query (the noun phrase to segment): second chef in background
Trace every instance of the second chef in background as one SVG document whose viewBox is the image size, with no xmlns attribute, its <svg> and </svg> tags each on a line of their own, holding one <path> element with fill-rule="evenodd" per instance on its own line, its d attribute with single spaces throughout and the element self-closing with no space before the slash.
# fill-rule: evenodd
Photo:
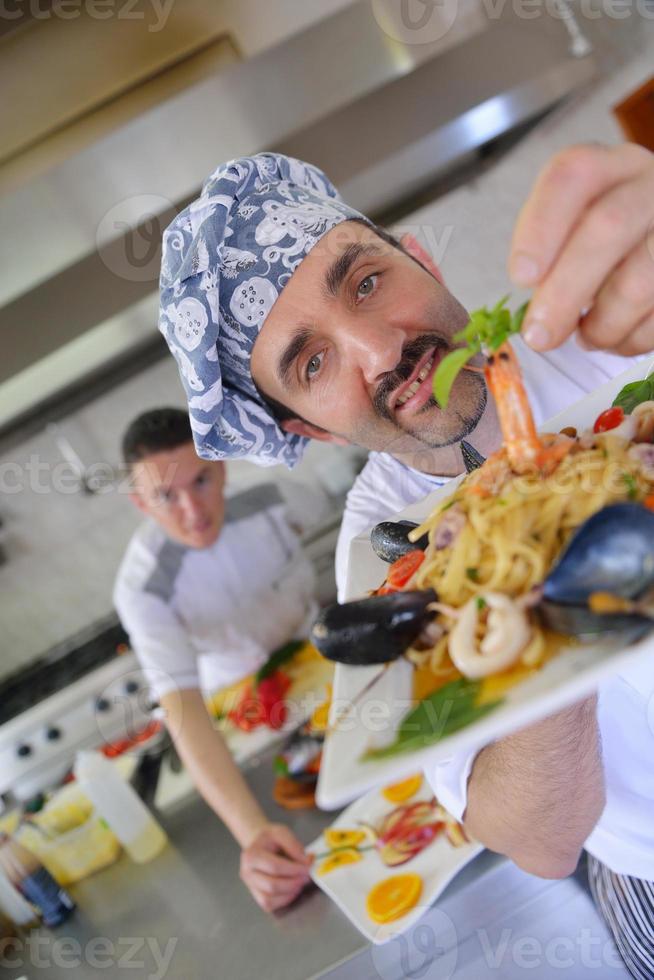
<svg viewBox="0 0 654 980">
<path fill-rule="evenodd" d="M 118 573 L 114 595 L 115 606 L 145 671 L 152 692 L 165 710 L 166 722 L 177 749 L 201 794 L 232 832 L 242 849 L 241 876 L 262 908 L 271 911 L 291 902 L 308 881 L 308 862 L 302 846 L 287 827 L 269 822 L 249 789 L 206 708 L 203 695 L 231 684 L 259 669 L 273 651 L 292 638 L 307 635 L 316 607 L 313 599 L 314 573 L 287 518 L 282 498 L 274 484 L 262 484 L 230 500 L 224 499 L 225 464 L 197 458 L 187 413 L 174 407 L 147 411 L 132 422 L 123 437 L 123 456 L 133 482 L 132 502 L 149 518 L 133 536 Z"/>
</svg>

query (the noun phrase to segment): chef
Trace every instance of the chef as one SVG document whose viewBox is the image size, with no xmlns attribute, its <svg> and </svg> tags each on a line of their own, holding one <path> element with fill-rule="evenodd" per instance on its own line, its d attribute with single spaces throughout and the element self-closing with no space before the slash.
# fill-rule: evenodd
<svg viewBox="0 0 654 980">
<path fill-rule="evenodd" d="M 131 539 L 118 573 L 114 593 L 115 606 L 147 676 L 153 694 L 165 711 L 166 723 L 180 755 L 203 797 L 228 827 L 242 848 L 241 876 L 260 905 L 270 912 L 291 902 L 308 881 L 308 860 L 300 843 L 286 826 L 269 822 L 253 796 L 207 710 L 203 696 L 257 671 L 273 651 L 294 637 L 306 636 L 316 608 L 313 597 L 314 573 L 288 520 L 279 491 L 273 483 L 261 484 L 231 499 L 224 499 L 225 463 L 196 456 L 188 413 L 177 408 L 159 408 L 145 412 L 133 421 L 123 437 L 123 456 L 132 480 L 131 500 L 147 519 Z"/>
<path fill-rule="evenodd" d="M 179 366 L 186 389 L 197 451 L 207 459 L 242 457 L 295 466 L 308 439 L 357 444 L 372 450 L 367 464 L 350 494 L 339 546 L 337 574 L 342 594 L 347 548 L 352 536 L 423 496 L 464 469 L 464 459 L 493 452 L 502 440 L 495 410 L 481 375 L 464 371 L 455 384 L 447 410 L 441 412 L 431 396 L 431 380 L 438 358 L 453 346 L 452 335 L 466 324 L 467 312 L 447 288 L 427 253 L 409 235 L 398 243 L 342 201 L 326 176 L 314 167 L 273 153 L 221 164 L 206 181 L 201 196 L 174 220 L 165 234 L 161 280 L 160 327 Z M 558 878 L 573 872 L 583 846 L 588 851 L 591 889 L 630 972 L 636 977 L 654 977 L 654 737 L 646 711 L 654 696 L 654 670 L 650 667 L 608 679 L 595 696 L 516 734 L 448 760 L 428 773 L 436 794 L 477 839 L 536 875 Z M 510 276 L 534 292 L 517 349 L 538 418 L 554 414 L 629 365 L 615 354 L 636 355 L 654 347 L 654 156 L 638 146 L 577 146 L 557 155 L 537 180 L 516 227 L 510 255 Z M 557 356 L 543 354 L 563 345 Z"/>
</svg>

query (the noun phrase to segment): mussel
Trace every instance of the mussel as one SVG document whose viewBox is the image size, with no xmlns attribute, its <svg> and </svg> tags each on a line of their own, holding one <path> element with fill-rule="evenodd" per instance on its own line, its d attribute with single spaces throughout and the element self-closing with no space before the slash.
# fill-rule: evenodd
<svg viewBox="0 0 654 980">
<path fill-rule="evenodd" d="M 557 632 L 580 636 L 619 631 L 642 633 L 654 625 L 649 617 L 635 613 L 596 613 L 587 605 L 593 593 L 606 593 L 628 600 L 637 600 L 654 586 L 654 513 L 641 504 L 625 502 L 607 506 L 592 516 L 578 528 L 543 584 L 542 600 L 537 610 L 544 625 Z"/>
<path fill-rule="evenodd" d="M 373 529 L 370 536 L 371 545 L 377 556 L 386 562 L 392 563 L 407 553 L 418 549 L 423 550 L 428 546 L 428 534 L 423 535 L 416 543 L 409 541 L 408 536 L 411 530 L 419 526 L 415 523 L 405 520 L 396 522 L 388 521 L 377 524 Z"/>
<path fill-rule="evenodd" d="M 434 590 L 398 592 L 329 606 L 322 611 L 312 628 L 311 639 L 313 643 L 325 657 L 331 660 L 357 666 L 387 663 L 401 657 L 434 616 L 427 607 L 437 599 Z"/>
</svg>

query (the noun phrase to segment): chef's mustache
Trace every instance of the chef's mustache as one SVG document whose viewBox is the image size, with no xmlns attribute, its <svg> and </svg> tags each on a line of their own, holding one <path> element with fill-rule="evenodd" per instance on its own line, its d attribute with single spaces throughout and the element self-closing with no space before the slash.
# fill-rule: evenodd
<svg viewBox="0 0 654 980">
<path fill-rule="evenodd" d="M 398 387 L 409 379 L 421 357 L 428 351 L 432 349 L 447 351 L 451 346 L 441 335 L 432 333 L 422 335 L 404 346 L 401 360 L 393 371 L 384 376 L 379 383 L 373 398 L 373 405 L 377 414 L 382 418 L 391 421 L 394 414 L 389 410 L 388 403 L 389 397 Z"/>
</svg>

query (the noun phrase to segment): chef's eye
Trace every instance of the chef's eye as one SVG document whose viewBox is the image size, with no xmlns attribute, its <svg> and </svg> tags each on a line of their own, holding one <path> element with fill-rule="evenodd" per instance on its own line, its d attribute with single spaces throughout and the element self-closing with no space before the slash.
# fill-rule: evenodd
<svg viewBox="0 0 654 980">
<path fill-rule="evenodd" d="M 317 374 L 320 369 L 324 354 L 321 352 L 312 356 L 308 361 L 306 367 L 306 376 L 309 381 Z"/>
<path fill-rule="evenodd" d="M 377 283 L 378 275 L 374 274 L 366 277 L 359 284 L 357 291 L 357 297 L 365 297 L 373 293 Z"/>
</svg>

